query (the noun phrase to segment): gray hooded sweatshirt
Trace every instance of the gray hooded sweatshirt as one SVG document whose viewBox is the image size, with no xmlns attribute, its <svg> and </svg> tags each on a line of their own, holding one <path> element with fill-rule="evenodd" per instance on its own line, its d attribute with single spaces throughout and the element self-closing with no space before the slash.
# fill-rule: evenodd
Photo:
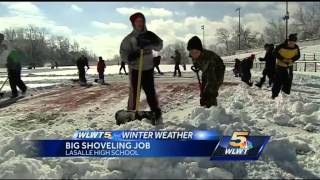
<svg viewBox="0 0 320 180">
<path fill-rule="evenodd" d="M 142 32 L 139 32 L 134 29 L 130 34 L 129 34 L 124 38 L 120 46 L 120 55 L 121 59 L 129 65 L 129 69 L 130 69 L 138 70 L 139 60 L 139 56 L 136 60 L 128 62 L 128 55 L 134 52 L 139 51 L 139 47 L 137 45 L 137 38 L 140 33 L 145 33 L 147 30 L 146 26 Z M 158 36 L 159 40 L 159 43 L 157 44 L 152 45 L 144 47 L 144 51 L 143 62 L 144 60 L 143 67 L 143 71 L 153 69 L 154 67 L 152 50 L 156 51 L 160 51 L 163 47 L 163 41 Z"/>
</svg>

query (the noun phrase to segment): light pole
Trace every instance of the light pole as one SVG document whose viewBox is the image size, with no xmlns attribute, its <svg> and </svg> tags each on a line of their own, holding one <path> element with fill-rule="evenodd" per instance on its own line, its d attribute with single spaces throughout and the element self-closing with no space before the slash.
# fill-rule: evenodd
<svg viewBox="0 0 320 180">
<path fill-rule="evenodd" d="M 205 47 L 204 35 L 204 31 L 205 31 L 204 25 L 202 25 L 201 28 L 203 31 L 203 41 L 202 39 L 203 43 L 203 47 Z"/>
<path fill-rule="evenodd" d="M 242 8 L 238 8 L 234 11 L 239 11 L 239 23 L 238 36 L 238 42 L 239 40 L 238 45 L 238 50 L 240 50 L 240 37 L 241 31 L 240 33 L 241 29 L 240 16 L 241 10 L 240 9 Z"/>
<path fill-rule="evenodd" d="M 286 1 L 286 13 L 284 17 L 283 16 L 283 20 L 287 21 L 286 22 L 285 37 L 286 40 L 288 37 L 288 22 L 289 16 L 288 5 L 288 1 Z"/>
</svg>

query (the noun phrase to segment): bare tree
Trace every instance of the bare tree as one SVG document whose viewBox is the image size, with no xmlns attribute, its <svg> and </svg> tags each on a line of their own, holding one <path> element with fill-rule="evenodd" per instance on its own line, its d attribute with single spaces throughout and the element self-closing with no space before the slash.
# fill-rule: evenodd
<svg viewBox="0 0 320 180">
<path fill-rule="evenodd" d="M 312 4 L 309 4 L 303 7 L 301 7 L 294 13 L 293 14 L 293 20 L 294 20 L 290 27 L 290 28 L 299 33 L 299 39 L 306 39 L 313 38 L 317 36 L 319 37 L 318 33 L 320 29 L 320 2 L 312 2 Z"/>
<path fill-rule="evenodd" d="M 217 33 L 218 42 L 221 43 L 225 44 L 226 48 L 226 52 L 229 53 L 230 49 L 229 51 L 229 44 L 232 37 L 231 33 L 226 29 L 224 28 L 219 28 L 218 30 L 217 28 L 216 35 Z"/>
<path fill-rule="evenodd" d="M 285 39 L 285 27 L 283 22 L 280 18 L 278 21 L 272 20 L 270 21 L 268 25 L 265 29 L 264 31 L 265 37 L 265 41 L 271 43 L 275 44 L 283 42 Z"/>
</svg>

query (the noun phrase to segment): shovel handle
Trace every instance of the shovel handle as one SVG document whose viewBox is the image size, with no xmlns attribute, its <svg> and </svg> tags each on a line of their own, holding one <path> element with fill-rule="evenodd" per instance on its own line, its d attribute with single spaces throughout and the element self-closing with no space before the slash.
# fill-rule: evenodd
<svg viewBox="0 0 320 180">
<path fill-rule="evenodd" d="M 144 61 L 143 56 L 144 50 L 142 49 L 140 49 L 140 57 L 139 62 L 138 77 L 137 92 L 136 101 L 136 105 L 135 110 L 138 111 L 139 111 L 140 107 L 139 108 L 140 104 L 140 97 L 141 91 L 140 93 L 141 89 L 141 81 L 142 77 L 143 61 Z"/>
<path fill-rule="evenodd" d="M 2 85 L 0 89 L 0 92 L 8 80 L 9 78 L 8 76 Z"/>
</svg>

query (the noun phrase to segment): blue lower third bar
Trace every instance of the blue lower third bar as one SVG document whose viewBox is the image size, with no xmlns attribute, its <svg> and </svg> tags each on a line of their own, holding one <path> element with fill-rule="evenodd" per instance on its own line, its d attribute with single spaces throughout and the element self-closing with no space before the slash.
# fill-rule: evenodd
<svg viewBox="0 0 320 180">
<path fill-rule="evenodd" d="M 217 139 L 207 140 L 187 140 L 183 141 L 179 140 L 131 140 L 125 141 L 91 140 L 42 140 L 32 141 L 36 150 L 35 156 L 40 157 L 81 157 L 85 156 L 98 157 L 183 157 L 210 157 L 215 148 L 219 141 L 218 137 Z"/>
</svg>

